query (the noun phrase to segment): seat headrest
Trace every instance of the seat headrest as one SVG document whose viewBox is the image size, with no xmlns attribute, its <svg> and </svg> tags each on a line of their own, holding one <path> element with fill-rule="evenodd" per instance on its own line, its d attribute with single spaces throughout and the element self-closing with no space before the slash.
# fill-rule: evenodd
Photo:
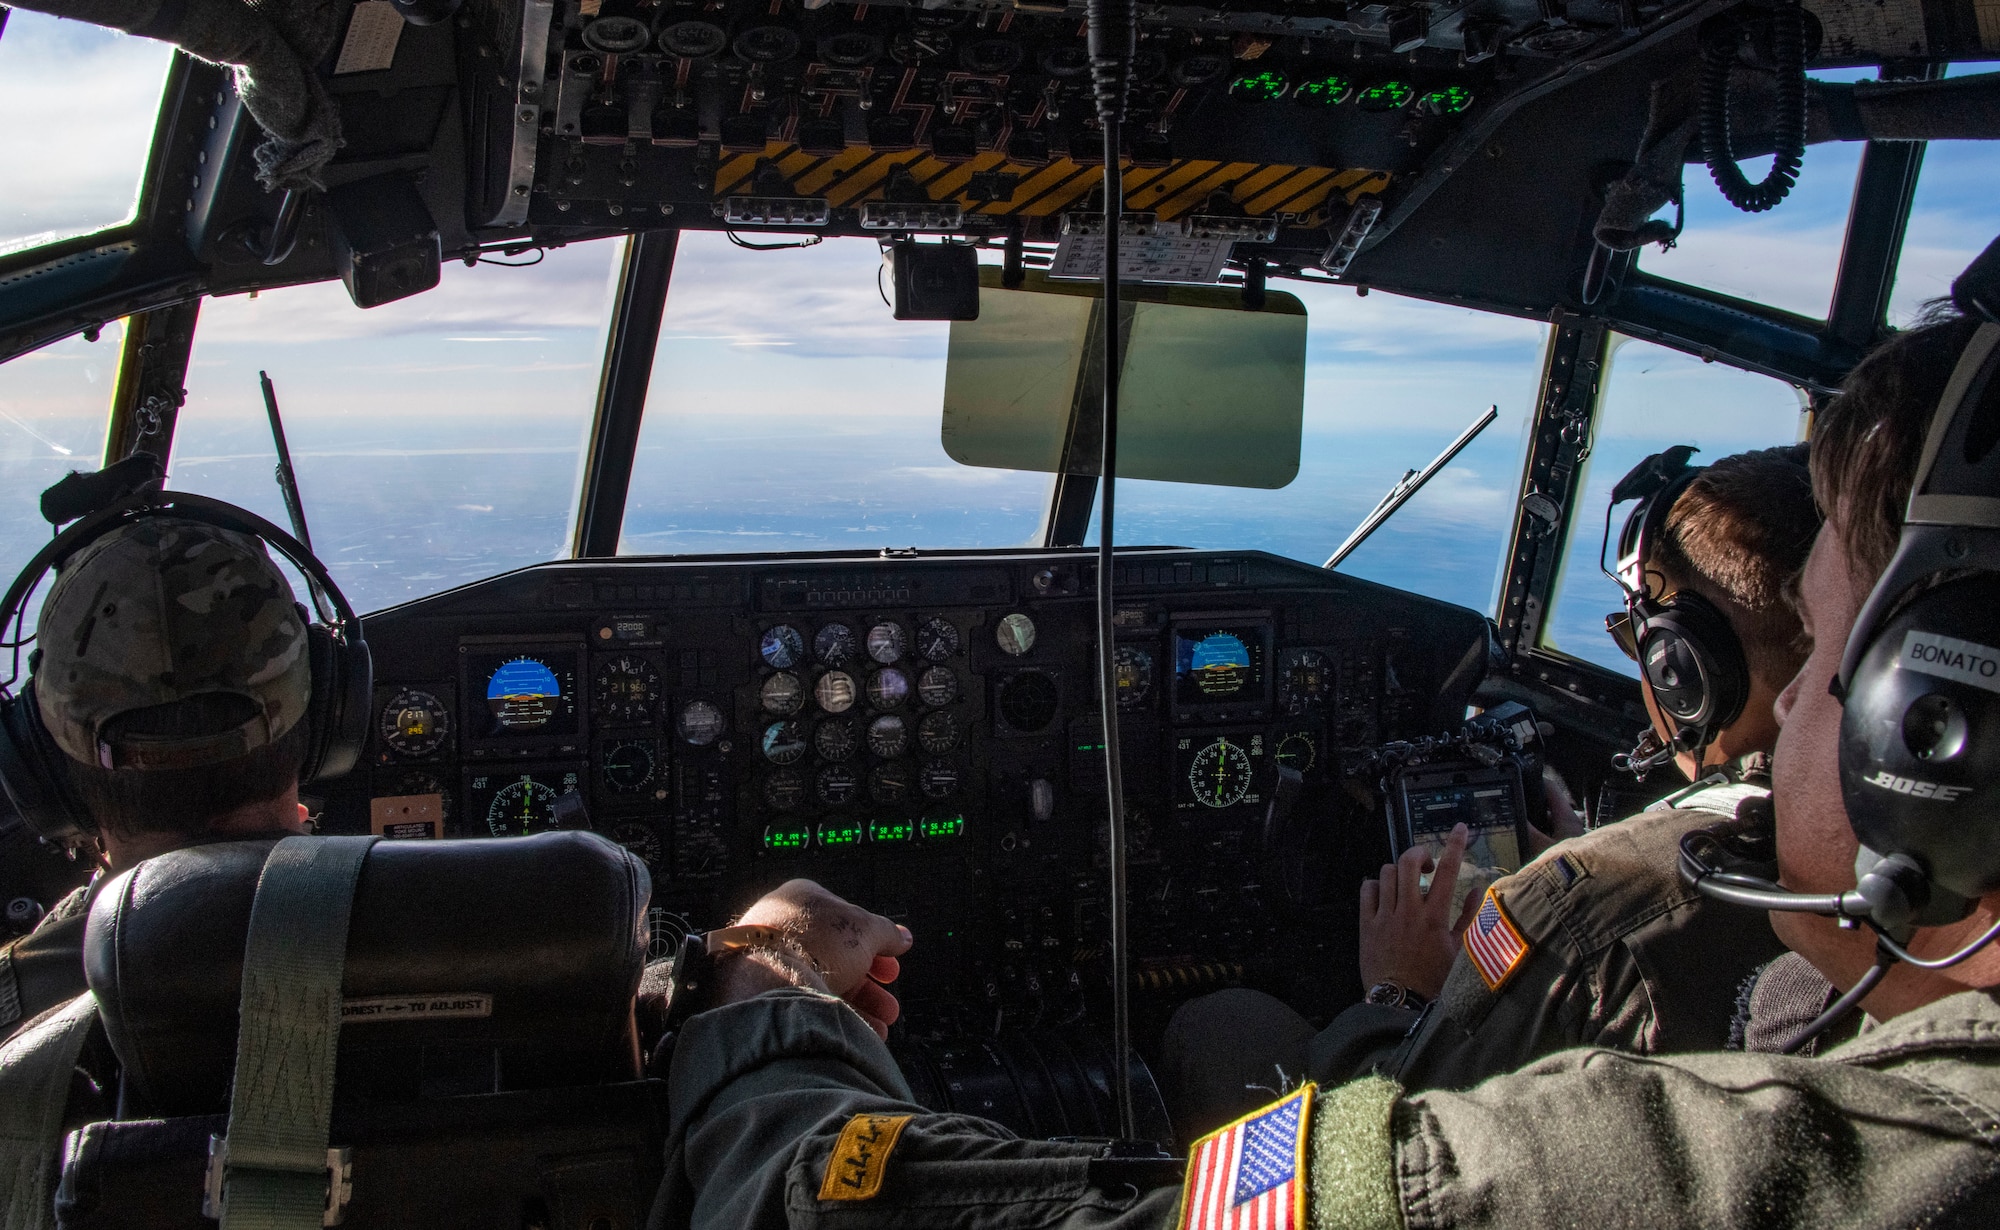
<svg viewBox="0 0 2000 1230">
<path fill-rule="evenodd" d="M 640 860 L 591 832 L 557 832 L 505 840 L 382 841 L 372 846 L 360 875 L 349 925 L 336 1097 L 369 1100 L 634 1079 L 638 1061 L 632 1007 L 645 956 L 650 877 Z M 85 969 L 111 1044 L 123 1065 L 127 1091 L 151 1115 L 193 1115 L 226 1110 L 235 1056 L 243 957 L 253 899 L 272 839 L 200 845 L 155 857 L 116 877 L 96 898 L 85 935 Z"/>
</svg>

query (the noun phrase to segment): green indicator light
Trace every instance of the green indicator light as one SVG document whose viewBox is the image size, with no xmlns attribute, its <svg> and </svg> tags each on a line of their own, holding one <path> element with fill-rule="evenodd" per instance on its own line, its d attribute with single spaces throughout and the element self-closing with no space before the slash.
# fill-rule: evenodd
<svg viewBox="0 0 2000 1230">
<path fill-rule="evenodd" d="M 902 842 L 912 840 L 917 829 L 913 822 L 906 819 L 880 819 L 870 821 L 868 825 L 868 837 L 871 842 Z"/>
<path fill-rule="evenodd" d="M 1425 114 L 1438 115 L 1449 115 L 1463 113 L 1473 104 L 1473 93 L 1462 85 L 1453 85 L 1428 92 L 1418 100 L 1418 109 Z"/>
<path fill-rule="evenodd" d="M 1294 101 L 1308 105 L 1331 106 L 1348 101 L 1354 94 L 1353 82 L 1340 75 L 1336 74 L 1301 82 L 1293 91 Z"/>
<path fill-rule="evenodd" d="M 811 827 L 805 824 L 776 824 L 765 827 L 762 839 L 764 848 L 771 851 L 788 851 L 805 849 L 811 845 L 813 835 Z"/>
<path fill-rule="evenodd" d="M 1289 81 L 1284 73 L 1275 69 L 1268 69 L 1257 73 L 1240 76 L 1231 81 L 1227 91 L 1231 97 L 1253 101 L 1274 101 L 1284 97 L 1289 87 Z"/>
<path fill-rule="evenodd" d="M 1367 110 L 1382 111 L 1398 109 L 1407 104 L 1414 95 L 1414 88 L 1406 83 L 1391 80 L 1361 90 L 1357 98 L 1358 105 Z"/>
<path fill-rule="evenodd" d="M 946 816 L 935 816 L 925 817 L 921 822 L 922 835 L 927 839 L 948 839 L 963 836 L 965 821 L 962 815 L 954 814 Z"/>
<path fill-rule="evenodd" d="M 1077 745 L 1075 750 L 1079 753 L 1092 754 L 1101 754 L 1105 752 L 1107 745 L 1103 743 L 1083 743 Z"/>
<path fill-rule="evenodd" d="M 863 829 L 859 821 L 846 821 L 838 820 L 823 823 L 820 827 L 818 833 L 819 844 L 823 847 L 846 847 L 858 845 L 862 840 Z"/>
</svg>

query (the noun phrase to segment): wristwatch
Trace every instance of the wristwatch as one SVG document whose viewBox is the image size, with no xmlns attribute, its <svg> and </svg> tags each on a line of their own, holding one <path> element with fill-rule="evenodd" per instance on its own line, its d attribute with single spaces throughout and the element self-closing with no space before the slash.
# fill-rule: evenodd
<svg viewBox="0 0 2000 1230">
<path fill-rule="evenodd" d="M 784 949 L 794 947 L 778 929 L 752 924 L 727 927 L 686 935 L 674 962 L 669 1001 L 664 1026 L 669 1033 L 676 1031 L 691 1016 L 708 1006 L 717 958 L 729 953 L 755 948 Z"/>
<path fill-rule="evenodd" d="M 1413 1010 L 1421 1010 L 1429 1003 L 1428 999 L 1394 980 L 1386 979 L 1370 987 L 1364 997 L 1364 1003 Z"/>
</svg>

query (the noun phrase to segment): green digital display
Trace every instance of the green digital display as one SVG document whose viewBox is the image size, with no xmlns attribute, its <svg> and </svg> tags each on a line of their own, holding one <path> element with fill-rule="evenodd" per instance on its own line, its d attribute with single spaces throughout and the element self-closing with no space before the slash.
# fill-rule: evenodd
<svg viewBox="0 0 2000 1230">
<path fill-rule="evenodd" d="M 1283 72 L 1275 69 L 1269 69 L 1258 72 L 1241 75 L 1232 80 L 1228 88 L 1230 97 L 1252 101 L 1274 101 L 1283 97 L 1289 88 L 1289 80 Z"/>
<path fill-rule="evenodd" d="M 1372 85 L 1360 91 L 1356 101 L 1364 110 L 1383 111 L 1401 108 L 1409 102 L 1414 95 L 1414 88 L 1407 83 L 1391 80 Z"/>
<path fill-rule="evenodd" d="M 763 832 L 762 843 L 766 851 L 793 851 L 806 849 L 812 844 L 813 832 L 811 825 L 803 822 L 787 822 L 768 825 Z"/>
<path fill-rule="evenodd" d="M 863 827 L 859 821 L 849 820 L 829 820 L 819 825 L 818 836 L 819 846 L 826 848 L 841 848 L 859 845 L 862 839 Z"/>
<path fill-rule="evenodd" d="M 878 843 L 887 842 L 907 842 L 914 838 L 916 831 L 916 826 L 911 820 L 899 819 L 877 819 L 869 821 L 867 831 L 869 841 Z"/>
<path fill-rule="evenodd" d="M 1463 113 L 1472 105 L 1473 97 L 1472 91 L 1462 85 L 1452 85 L 1425 93 L 1418 101 L 1419 110 L 1431 115 L 1449 115 Z"/>
<path fill-rule="evenodd" d="M 966 821 L 961 813 L 926 816 L 920 823 L 921 834 L 926 840 L 953 839 L 963 836 Z"/>
<path fill-rule="evenodd" d="M 1295 102 L 1308 105 L 1331 106 L 1345 102 L 1353 97 L 1355 88 L 1351 80 L 1338 74 L 1302 81 L 1292 90 Z"/>
</svg>

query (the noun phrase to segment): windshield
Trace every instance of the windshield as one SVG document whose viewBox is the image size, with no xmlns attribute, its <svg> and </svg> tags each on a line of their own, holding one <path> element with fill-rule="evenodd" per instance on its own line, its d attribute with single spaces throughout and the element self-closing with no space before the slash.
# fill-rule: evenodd
<svg viewBox="0 0 2000 1230">
<path fill-rule="evenodd" d="M 0 133 L 0 251 L 36 245 L 117 225 L 132 217 L 173 50 L 167 44 L 18 9 L 6 14 L 0 36 L 0 114 L 8 117 Z"/>
</svg>

